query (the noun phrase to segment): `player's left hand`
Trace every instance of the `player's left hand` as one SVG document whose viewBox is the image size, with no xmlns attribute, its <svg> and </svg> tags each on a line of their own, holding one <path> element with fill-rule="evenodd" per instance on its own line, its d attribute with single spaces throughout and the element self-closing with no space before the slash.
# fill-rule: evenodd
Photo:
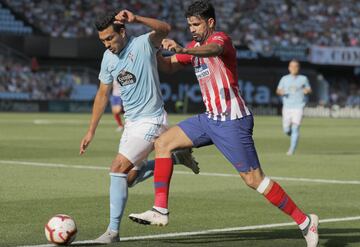
<svg viewBox="0 0 360 247">
<path fill-rule="evenodd" d="M 136 15 L 135 15 L 130 11 L 126 10 L 122 10 L 115 16 L 115 20 L 114 23 L 119 24 L 132 23 L 136 21 Z"/>
<path fill-rule="evenodd" d="M 163 39 L 162 44 L 162 48 L 166 50 L 172 51 L 176 53 L 185 53 L 185 48 L 184 48 L 178 44 L 173 40 L 169 39 Z"/>
<path fill-rule="evenodd" d="M 94 135 L 90 132 L 87 132 L 83 139 L 81 141 L 80 145 L 80 149 L 79 153 L 80 155 L 84 154 L 87 148 L 92 140 Z"/>
</svg>

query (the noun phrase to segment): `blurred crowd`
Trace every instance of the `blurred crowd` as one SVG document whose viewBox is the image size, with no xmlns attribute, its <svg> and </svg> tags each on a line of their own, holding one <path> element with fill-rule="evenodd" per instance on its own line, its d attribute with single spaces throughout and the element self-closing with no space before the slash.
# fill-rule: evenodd
<svg viewBox="0 0 360 247">
<path fill-rule="evenodd" d="M 342 79 L 338 80 L 336 80 L 332 85 L 330 89 L 329 97 L 329 101 L 330 105 L 338 105 L 344 107 L 344 106 L 349 107 L 355 107 L 359 108 L 360 106 L 360 88 L 359 84 L 353 83 L 355 82 L 349 84 L 345 81 Z"/>
<path fill-rule="evenodd" d="M 89 79 L 86 74 L 80 74 L 63 70 L 37 70 L 37 68 L 23 62 L 18 61 L 0 54 L 0 93 L 6 92 L 7 93 L 25 93 L 29 94 L 31 99 L 67 99 L 70 97 L 71 91 L 74 85 L 89 83 Z"/>
<path fill-rule="evenodd" d="M 265 51 L 276 46 L 306 46 L 314 44 L 332 46 L 359 46 L 360 28 L 360 0 L 273 0 L 269 1 L 253 0 L 235 0 L 231 1 L 219 0 L 210 0 L 216 8 L 218 29 L 230 33 L 236 45 L 246 45 L 257 51 Z M 184 11 L 192 0 L 156 0 L 152 1 L 142 0 L 117 1 L 105 0 L 4 0 L 16 11 L 23 15 L 33 24 L 53 37 L 83 37 L 96 35 L 93 23 L 96 15 L 105 11 L 124 9 L 132 10 L 137 14 L 163 19 L 171 24 L 173 28 L 170 36 L 182 43 L 189 41 L 190 37 L 184 16 Z M 142 25 L 128 25 L 129 33 L 141 33 L 147 31 Z"/>
</svg>

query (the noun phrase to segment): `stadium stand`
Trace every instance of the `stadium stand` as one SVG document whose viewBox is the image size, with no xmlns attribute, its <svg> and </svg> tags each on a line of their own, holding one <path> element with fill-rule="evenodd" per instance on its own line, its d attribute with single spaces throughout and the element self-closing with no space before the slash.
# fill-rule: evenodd
<svg viewBox="0 0 360 247">
<path fill-rule="evenodd" d="M 78 67 L 40 67 L 39 71 L 31 68 L 31 59 L 3 45 L 0 45 L 0 98 L 5 99 L 35 99 L 39 100 L 60 99 L 67 99 L 80 100 L 89 99 L 90 95 L 93 97 L 97 87 L 95 86 L 98 82 L 96 73 L 88 68 Z M 76 89 L 76 93 L 72 93 L 74 87 Z M 87 86 L 92 83 L 94 85 Z M 87 89 L 83 91 L 82 89 Z"/>
<path fill-rule="evenodd" d="M 0 4 L 0 32 L 3 33 L 8 33 L 21 35 L 30 34 L 32 33 L 32 28 L 28 26 L 25 26 L 23 22 L 20 20 L 16 20 L 15 16 L 12 14 L 10 10 L 4 7 Z"/>
<path fill-rule="evenodd" d="M 335 46 L 359 46 L 360 28 L 360 2 L 355 0 L 321 0 L 317 1 L 279 0 L 268 1 L 250 0 L 225 1 L 221 0 L 213 0 L 214 5 L 217 6 L 217 14 L 219 29 L 229 32 L 237 45 L 246 45 L 257 51 L 265 50 L 278 45 L 284 46 L 305 45 L 313 44 Z M 94 15 L 100 12 L 125 8 L 132 10 L 139 14 L 144 14 L 166 20 L 172 24 L 173 30 L 170 36 L 183 43 L 187 42 L 191 37 L 183 33 L 187 26 L 184 20 L 183 11 L 190 2 L 189 0 L 166 0 L 150 1 L 142 0 L 121 2 L 104 0 L 55 1 L 43 0 L 34 1 L 28 0 L 4 0 L 15 10 L 24 14 L 29 22 L 39 27 L 46 33 L 54 37 L 80 37 L 97 35 L 93 25 Z M 133 25 L 129 29 L 138 33 L 144 27 Z"/>
</svg>

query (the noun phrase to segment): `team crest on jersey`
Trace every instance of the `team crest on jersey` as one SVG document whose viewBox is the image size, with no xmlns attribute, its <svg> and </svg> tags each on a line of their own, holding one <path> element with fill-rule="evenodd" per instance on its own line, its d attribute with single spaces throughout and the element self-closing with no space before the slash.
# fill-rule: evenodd
<svg viewBox="0 0 360 247">
<path fill-rule="evenodd" d="M 128 71 L 122 70 L 118 76 L 117 75 L 117 80 L 118 82 L 121 86 L 125 86 L 136 83 L 136 76 Z"/>
<path fill-rule="evenodd" d="M 198 66 L 194 67 L 196 75 L 199 80 L 207 77 L 210 76 L 210 71 L 207 65 L 205 64 L 201 64 Z"/>
</svg>

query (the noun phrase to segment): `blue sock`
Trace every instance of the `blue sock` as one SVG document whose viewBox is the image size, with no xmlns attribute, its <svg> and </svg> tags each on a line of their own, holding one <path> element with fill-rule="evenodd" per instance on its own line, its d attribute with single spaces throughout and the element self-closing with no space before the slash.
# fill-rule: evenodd
<svg viewBox="0 0 360 247">
<path fill-rule="evenodd" d="M 138 169 L 138 175 L 136 179 L 135 178 L 134 182 L 129 186 L 132 187 L 139 183 L 144 181 L 150 177 L 154 176 L 153 175 L 155 165 L 155 161 L 153 160 L 149 160 L 151 161 L 147 161 L 145 165 L 144 163 L 139 171 Z"/>
<path fill-rule="evenodd" d="M 127 175 L 123 173 L 110 173 L 110 221 L 109 228 L 113 231 L 119 231 L 120 226 L 120 222 L 124 211 L 128 196 L 128 194 Z"/>
<path fill-rule="evenodd" d="M 292 125 L 291 130 L 290 147 L 290 151 L 293 152 L 294 152 L 297 146 L 298 141 L 299 137 L 299 126 L 297 125 Z"/>
</svg>

